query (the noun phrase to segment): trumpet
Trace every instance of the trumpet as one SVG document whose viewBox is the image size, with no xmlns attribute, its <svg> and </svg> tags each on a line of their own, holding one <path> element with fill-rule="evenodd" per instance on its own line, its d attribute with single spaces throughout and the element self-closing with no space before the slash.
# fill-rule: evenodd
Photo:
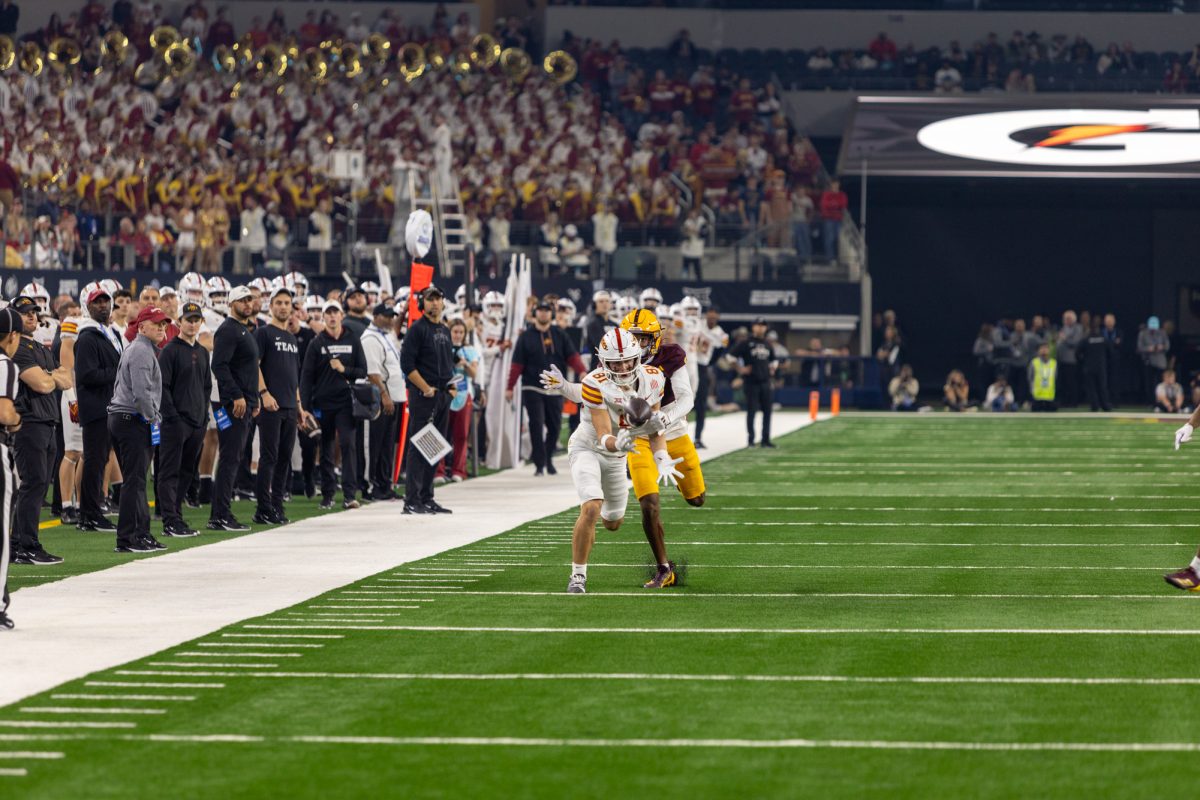
<svg viewBox="0 0 1200 800">
<path fill-rule="evenodd" d="M 527 52 L 519 48 L 511 47 L 501 51 L 499 62 L 502 70 L 512 83 L 519 84 L 526 78 L 531 68 L 531 59 Z"/>
<path fill-rule="evenodd" d="M 284 78 L 289 65 L 283 50 L 279 45 L 271 43 L 265 46 L 262 50 L 255 64 L 256 71 L 267 77 Z"/>
<path fill-rule="evenodd" d="M 185 43 L 180 41 L 171 45 L 163 54 L 163 61 L 166 66 L 171 77 L 177 79 L 184 77 L 194 69 L 196 60 L 196 53 Z"/>
<path fill-rule="evenodd" d="M 166 53 L 172 46 L 181 42 L 181 37 L 178 30 L 174 26 L 164 25 L 155 29 L 150 35 L 149 40 L 151 47 L 161 55 L 165 56 Z"/>
<path fill-rule="evenodd" d="M 47 58 L 51 66 L 57 73 L 61 74 L 80 63 L 82 56 L 82 51 L 78 42 L 67 37 L 58 37 L 51 42 L 47 51 Z"/>
<path fill-rule="evenodd" d="M 471 64 L 478 69 L 487 70 L 494 66 L 501 56 L 501 47 L 494 37 L 486 33 L 480 33 L 473 38 L 468 51 Z"/>
<path fill-rule="evenodd" d="M 473 64 L 472 55 L 468 50 L 460 49 L 452 53 L 449 62 L 449 67 L 451 72 L 456 78 L 460 78 L 468 76 L 471 70 Z"/>
<path fill-rule="evenodd" d="M 387 37 L 379 33 L 373 33 L 363 42 L 361 48 L 363 56 L 373 65 L 380 66 L 386 64 L 390 56 L 391 42 Z"/>
<path fill-rule="evenodd" d="M 21 46 L 18 64 L 21 71 L 33 77 L 39 76 L 43 70 L 44 66 L 41 47 L 36 42 L 28 41 Z"/>
<path fill-rule="evenodd" d="M 398 55 L 399 71 L 407 82 L 412 82 L 423 74 L 427 66 L 424 48 L 418 44 L 410 42 L 403 45 L 399 50 Z"/>
<path fill-rule="evenodd" d="M 111 68 L 118 68 L 124 64 L 128 55 L 130 43 L 128 37 L 119 30 L 114 29 L 105 34 L 101 41 L 101 60 L 103 64 Z"/>
<path fill-rule="evenodd" d="M 577 76 L 578 67 L 575 58 L 567 52 L 562 50 L 557 50 L 548 54 L 543 61 L 543 68 L 552 82 L 560 86 L 570 82 Z"/>
<path fill-rule="evenodd" d="M 12 38 L 6 35 L 0 35 L 0 72 L 7 71 L 13 67 L 16 61 L 16 48 Z"/>
</svg>

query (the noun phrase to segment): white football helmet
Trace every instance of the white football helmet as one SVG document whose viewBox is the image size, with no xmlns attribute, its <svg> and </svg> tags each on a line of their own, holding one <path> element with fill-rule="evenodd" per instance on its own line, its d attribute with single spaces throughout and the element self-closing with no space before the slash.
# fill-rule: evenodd
<svg viewBox="0 0 1200 800">
<path fill-rule="evenodd" d="M 672 326 L 676 317 L 677 305 L 670 305 L 664 304 L 655 309 L 655 313 L 660 323 L 664 330 Z"/>
<path fill-rule="evenodd" d="M 410 299 L 411 293 L 411 287 L 406 285 L 398 288 L 395 293 L 395 306 L 407 305 Z"/>
<path fill-rule="evenodd" d="M 653 310 L 664 302 L 661 292 L 654 288 L 647 288 L 641 292 L 639 300 L 642 308 Z"/>
<path fill-rule="evenodd" d="M 696 297 L 689 295 L 683 297 L 677 306 L 683 317 L 690 318 L 699 318 L 702 313 L 702 304 Z"/>
<path fill-rule="evenodd" d="M 506 301 L 504 296 L 498 292 L 494 291 L 490 291 L 483 298 L 483 316 L 493 322 L 499 322 L 503 320 L 506 313 Z"/>
<path fill-rule="evenodd" d="M 79 301 L 83 314 L 86 316 L 87 299 L 93 290 L 101 288 L 100 283 L 95 281 L 93 281 L 84 285 L 80 290 Z"/>
<path fill-rule="evenodd" d="M 115 279 L 102 279 L 100 282 L 100 286 L 108 293 L 110 297 L 114 297 L 116 292 L 123 289 L 121 282 Z"/>
<path fill-rule="evenodd" d="M 182 276 L 178 284 L 177 289 L 178 293 L 183 297 L 184 302 L 191 302 L 199 304 L 203 304 L 205 300 L 205 280 L 199 273 L 193 272 L 189 272 Z"/>
<path fill-rule="evenodd" d="M 368 306 L 373 308 L 380 300 L 381 288 L 378 283 L 371 281 L 363 281 L 360 286 L 367 298 Z"/>
<path fill-rule="evenodd" d="M 607 376 L 616 385 L 623 388 L 630 388 L 636 382 L 642 357 L 642 349 L 636 338 L 627 331 L 616 328 L 604 335 L 597 349 L 597 356 Z"/>
<path fill-rule="evenodd" d="M 317 295 L 310 295 L 304 298 L 304 307 L 310 314 L 314 312 L 318 314 L 322 313 L 323 307 L 325 303 L 324 299 Z"/>
<path fill-rule="evenodd" d="M 49 313 L 50 297 L 49 293 L 45 286 L 39 283 L 35 280 L 25 285 L 20 291 L 19 296 L 25 296 L 35 300 L 39 308 L 39 315 L 44 316 Z"/>
<path fill-rule="evenodd" d="M 265 295 L 271 291 L 271 284 L 270 280 L 264 277 L 258 277 L 253 279 L 246 284 L 249 288 L 257 290 L 261 295 Z"/>
<path fill-rule="evenodd" d="M 309 283 L 307 278 L 300 271 L 292 271 L 284 276 L 284 286 L 290 290 L 295 298 L 304 298 L 308 293 Z"/>
<path fill-rule="evenodd" d="M 465 284 L 460 284 L 455 294 L 455 303 L 460 309 L 465 307 L 467 303 L 466 298 L 467 294 Z M 477 287 L 473 293 L 473 300 L 472 305 L 481 305 L 481 296 Z"/>
<path fill-rule="evenodd" d="M 592 299 L 593 303 L 606 300 L 611 302 L 613 298 L 612 294 L 606 290 L 602 289 L 594 292 Z"/>
<path fill-rule="evenodd" d="M 575 318 L 577 311 L 575 304 L 571 299 L 565 297 L 558 299 L 556 306 L 556 311 L 559 313 L 566 313 L 569 315 L 569 319 L 573 321 Z"/>
<path fill-rule="evenodd" d="M 638 308 L 638 301 L 634 297 L 622 295 L 616 298 L 610 318 L 614 324 L 619 324 L 622 319 L 630 313 Z"/>
<path fill-rule="evenodd" d="M 228 280 L 221 276 L 213 276 L 207 281 L 205 289 L 205 303 L 209 308 L 222 314 L 228 314 L 228 296 L 232 288 Z"/>
</svg>

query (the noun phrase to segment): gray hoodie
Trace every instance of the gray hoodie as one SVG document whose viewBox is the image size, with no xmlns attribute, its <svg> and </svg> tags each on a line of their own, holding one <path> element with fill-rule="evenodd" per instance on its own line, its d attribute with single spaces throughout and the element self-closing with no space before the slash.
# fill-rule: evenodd
<svg viewBox="0 0 1200 800">
<path fill-rule="evenodd" d="M 149 423 L 161 422 L 160 407 L 162 386 L 161 373 L 157 358 L 158 352 L 154 344 L 140 333 L 121 355 L 112 399 L 108 407 L 109 413 L 139 414 Z"/>
</svg>

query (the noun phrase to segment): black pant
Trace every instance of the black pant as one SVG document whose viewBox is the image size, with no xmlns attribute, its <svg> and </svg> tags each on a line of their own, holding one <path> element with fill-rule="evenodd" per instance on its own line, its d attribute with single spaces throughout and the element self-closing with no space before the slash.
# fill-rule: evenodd
<svg viewBox="0 0 1200 800">
<path fill-rule="evenodd" d="M 1102 410 L 1107 411 L 1112 411 L 1110 399 L 1107 373 L 1103 370 L 1089 370 L 1085 369 L 1083 374 L 1086 397 L 1092 411 Z"/>
<path fill-rule="evenodd" d="M 218 430 L 219 449 L 216 475 L 213 483 L 210 520 L 219 521 L 229 519 L 232 515 L 231 505 L 234 487 L 243 458 L 246 438 L 252 428 L 251 408 L 247 407 L 246 412 L 240 419 L 234 416 L 231 405 L 227 404 L 223 407 L 231 424 L 223 430 Z"/>
<path fill-rule="evenodd" d="M 412 446 L 411 437 L 432 421 L 435 428 L 445 437 L 448 420 L 448 414 L 451 398 L 445 390 L 438 390 L 432 398 L 425 398 L 421 392 L 410 388 L 408 393 L 409 417 L 406 463 L 406 481 L 405 502 L 409 505 L 423 505 L 433 500 L 433 482 L 436 465 L 429 464 L 416 446 Z"/>
<path fill-rule="evenodd" d="M 255 491 L 255 476 L 251 469 L 253 458 L 253 447 L 255 430 L 257 422 L 257 417 L 251 417 L 248 411 L 248 428 L 243 439 L 242 456 L 238 468 L 235 484 L 235 490 L 242 493 L 249 493 Z"/>
<path fill-rule="evenodd" d="M 747 400 L 747 414 L 746 419 L 748 439 L 749 443 L 753 444 L 755 440 L 755 417 L 758 411 L 762 411 L 762 428 L 761 443 L 770 443 L 770 426 L 773 398 L 772 385 L 770 381 L 760 382 L 747 382 L 743 384 Z"/>
<path fill-rule="evenodd" d="M 403 404 L 396 403 L 394 407 L 394 413 L 390 415 L 382 414 L 375 420 L 370 423 L 370 453 L 371 463 L 368 471 L 372 494 L 380 496 L 391 492 L 396 449 L 398 440 L 398 425 L 403 412 Z"/>
<path fill-rule="evenodd" d="M 297 431 L 297 409 L 281 408 L 276 412 L 261 411 L 255 422 L 259 433 L 259 455 L 256 488 L 257 508 L 260 513 L 273 512 L 283 514 L 283 499 L 291 469 L 291 454 L 295 443 Z"/>
<path fill-rule="evenodd" d="M 542 469 L 549 464 L 560 435 L 562 419 L 562 398 L 558 396 L 550 396 L 525 388 L 522 392 L 522 402 L 528 418 L 528 427 L 531 443 L 531 460 L 538 469 Z"/>
<path fill-rule="evenodd" d="M 701 442 L 707 411 L 707 401 L 711 388 L 712 373 L 710 367 L 706 365 L 699 365 L 698 370 L 699 377 L 696 395 L 694 402 L 695 424 L 695 442 Z"/>
<path fill-rule="evenodd" d="M 147 471 L 150 459 L 150 426 L 134 414 L 122 413 L 110 413 L 108 420 L 109 430 L 123 478 L 117 526 L 117 546 L 133 544 L 138 538 L 150 535 L 150 515 L 146 491 Z"/>
<path fill-rule="evenodd" d="M 1058 365 L 1057 392 L 1063 407 L 1074 407 L 1078 404 L 1079 390 L 1079 372 L 1078 365 L 1074 363 L 1065 364 L 1060 362 Z"/>
<path fill-rule="evenodd" d="M 107 417 L 82 424 L 83 458 L 80 497 L 80 512 L 81 520 L 95 520 L 103 517 L 101 503 L 104 498 L 104 476 L 111 448 Z"/>
<path fill-rule="evenodd" d="M 351 406 L 348 402 L 344 407 L 320 409 L 321 443 L 321 492 L 324 499 L 329 500 L 336 494 L 337 480 L 335 469 L 334 450 L 335 446 L 340 446 L 342 471 L 341 482 L 344 500 L 348 501 L 356 498 L 359 486 L 356 472 L 357 458 L 355 442 L 356 436 L 356 428 Z"/>
<path fill-rule="evenodd" d="M 299 445 L 301 449 L 301 472 L 305 486 L 305 492 L 310 484 L 315 485 L 315 471 L 317 467 L 320 442 L 320 435 L 314 436 L 306 432 L 299 436 Z"/>
<path fill-rule="evenodd" d="M 15 549 L 34 550 L 40 547 L 38 529 L 41 508 L 52 479 L 52 460 L 55 454 L 54 441 L 54 424 L 46 422 L 26 422 L 14 436 L 14 447 L 15 463 L 20 482 L 15 499 L 12 536 Z"/>
<path fill-rule="evenodd" d="M 694 279 L 699 282 L 703 280 L 702 273 L 701 258 L 691 257 L 684 257 L 682 261 L 681 278 L 687 279 L 689 270 L 690 269 L 694 271 Z"/>
<path fill-rule="evenodd" d="M 369 440 L 367 433 L 368 423 L 364 420 L 355 419 L 355 441 L 357 461 L 355 474 L 359 477 L 359 491 L 365 496 L 369 494 L 371 490 L 370 482 L 371 472 L 370 467 L 367 463 L 367 444 Z M 372 462 L 374 459 L 374 454 L 372 449 Z"/>
<path fill-rule="evenodd" d="M 181 510 L 181 498 L 187 494 L 202 448 L 206 427 L 194 427 L 181 419 L 162 423 L 160 443 L 156 449 L 158 462 L 155 480 L 157 507 L 166 528 L 179 528 L 186 527 Z"/>
</svg>

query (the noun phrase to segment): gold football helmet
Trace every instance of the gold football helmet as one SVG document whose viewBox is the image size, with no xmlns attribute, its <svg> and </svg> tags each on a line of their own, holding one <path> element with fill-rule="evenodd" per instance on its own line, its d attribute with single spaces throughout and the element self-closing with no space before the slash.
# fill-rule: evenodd
<svg viewBox="0 0 1200 800">
<path fill-rule="evenodd" d="M 651 311 L 639 308 L 628 313 L 622 320 L 620 324 L 621 328 L 630 332 L 641 344 L 644 357 L 647 361 L 657 353 L 661 344 L 662 326 L 655 314 Z"/>
</svg>

